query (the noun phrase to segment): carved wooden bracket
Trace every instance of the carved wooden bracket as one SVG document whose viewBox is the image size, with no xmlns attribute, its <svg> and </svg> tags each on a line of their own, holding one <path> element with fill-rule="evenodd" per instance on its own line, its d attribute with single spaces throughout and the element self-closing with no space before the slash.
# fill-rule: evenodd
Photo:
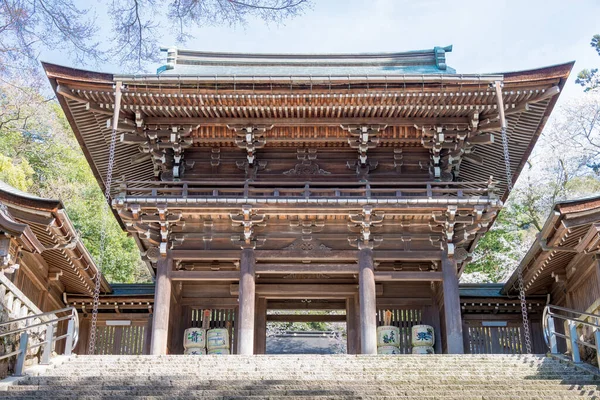
<svg viewBox="0 0 600 400">
<path fill-rule="evenodd" d="M 125 224 L 127 231 L 136 234 L 142 238 L 147 240 L 158 248 L 162 256 L 166 256 L 167 249 L 173 247 L 174 242 L 181 243 L 183 239 L 179 240 L 175 240 L 171 233 L 173 226 L 184 224 L 181 211 L 169 211 L 167 204 L 157 204 L 154 212 L 143 211 L 138 203 L 116 206 L 118 212 Z"/>
<path fill-rule="evenodd" d="M 247 154 L 247 161 L 249 166 L 253 166 L 256 160 L 256 150 L 266 146 L 266 139 L 264 135 L 266 131 L 272 129 L 273 125 L 267 126 L 263 125 L 263 126 L 258 125 L 254 126 L 236 126 L 228 126 L 228 128 L 234 131 L 239 137 L 235 142 L 239 148 L 246 150 Z"/>
<path fill-rule="evenodd" d="M 137 113 L 136 116 L 137 132 L 129 132 L 121 134 L 121 142 L 127 144 L 138 144 L 141 155 L 133 156 L 131 162 L 135 164 L 151 158 L 154 165 L 154 173 L 157 178 L 160 174 L 162 180 L 180 179 L 183 175 L 185 166 L 192 167 L 193 163 L 183 164 L 183 154 L 185 149 L 191 147 L 193 143 L 192 134 L 192 126 L 189 125 L 185 126 L 174 125 L 166 127 L 162 126 L 154 126 L 152 127 L 144 126 L 143 119 L 137 119 Z"/>
<path fill-rule="evenodd" d="M 367 205 L 363 207 L 362 214 L 353 214 L 349 215 L 350 222 L 348 225 L 351 230 L 361 232 L 360 240 L 357 239 L 357 242 L 366 245 L 373 242 L 371 237 L 372 231 L 376 226 L 382 224 L 384 217 L 383 215 L 377 215 L 373 214 L 373 206 Z M 349 237 L 350 244 L 353 245 L 353 239 Z"/>
<path fill-rule="evenodd" d="M 357 149 L 359 154 L 358 163 L 363 166 L 367 165 L 367 151 L 376 147 L 379 142 L 379 138 L 376 136 L 387 127 L 384 125 L 363 125 L 359 126 L 355 125 L 350 125 L 344 126 L 343 124 L 342 129 L 347 130 L 352 137 L 347 140 L 351 148 Z M 372 170 L 377 166 L 374 164 Z"/>
<path fill-rule="evenodd" d="M 265 226 L 265 215 L 260 215 L 254 213 L 251 205 L 242 205 L 242 212 L 237 214 L 230 214 L 230 217 L 234 226 L 243 226 L 243 237 L 237 236 L 232 237 L 233 242 L 242 246 L 242 248 L 254 248 L 258 245 L 264 243 L 264 238 L 259 238 L 254 236 L 254 228 L 257 226 Z"/>
</svg>

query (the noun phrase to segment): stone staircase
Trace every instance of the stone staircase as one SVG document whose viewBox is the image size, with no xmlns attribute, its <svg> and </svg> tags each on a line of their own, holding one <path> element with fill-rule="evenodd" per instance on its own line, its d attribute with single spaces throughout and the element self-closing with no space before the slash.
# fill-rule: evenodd
<svg viewBox="0 0 600 400">
<path fill-rule="evenodd" d="M 29 375 L 4 388 L 8 391 L 0 392 L 0 399 L 156 399 L 160 398 L 247 399 L 445 399 L 454 400 L 563 399 L 600 398 L 600 389 L 596 375 L 555 359 L 536 355 L 461 355 L 405 356 L 299 355 L 268 356 L 73 356 L 61 364 L 49 368 L 38 375 Z"/>
</svg>

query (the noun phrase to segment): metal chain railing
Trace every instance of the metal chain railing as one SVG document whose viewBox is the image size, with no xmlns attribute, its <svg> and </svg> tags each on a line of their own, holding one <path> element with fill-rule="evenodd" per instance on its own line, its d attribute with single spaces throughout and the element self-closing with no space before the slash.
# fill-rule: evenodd
<svg viewBox="0 0 600 400">
<path fill-rule="evenodd" d="M 106 261 L 105 253 L 106 249 L 107 232 L 110 210 L 110 193 L 112 184 L 113 172 L 117 134 L 118 118 L 120 106 L 121 92 L 121 82 L 117 82 L 115 89 L 115 108 L 109 148 L 109 153 L 105 186 L 105 207 L 102 213 L 100 235 L 99 258 L 97 272 L 95 278 L 95 286 L 93 296 L 93 302 L 91 322 L 89 341 L 88 354 L 94 354 L 95 350 L 96 333 L 100 292 L 101 290 L 102 270 Z"/>
<path fill-rule="evenodd" d="M 508 145 L 507 124 L 504 113 L 504 106 L 502 97 L 501 82 L 494 82 L 498 104 L 498 109 L 501 122 L 501 129 L 502 143 L 504 156 L 507 187 L 509 193 L 512 192 L 513 186 L 509 149 Z M 531 337 L 526 299 L 526 295 L 524 286 L 522 265 L 519 265 L 517 269 L 518 286 L 522 317 L 524 340 L 527 353 L 531 355 L 532 351 Z"/>
</svg>

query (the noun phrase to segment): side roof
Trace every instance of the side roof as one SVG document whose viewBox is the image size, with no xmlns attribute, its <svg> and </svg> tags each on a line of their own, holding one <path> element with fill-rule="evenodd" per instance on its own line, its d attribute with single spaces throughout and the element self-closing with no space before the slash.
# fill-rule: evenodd
<svg viewBox="0 0 600 400">
<path fill-rule="evenodd" d="M 585 267 L 593 262 L 595 254 L 600 251 L 600 196 L 594 196 L 579 199 L 557 202 L 553 208 L 541 231 L 518 267 L 523 269 L 524 285 L 527 294 L 545 294 L 553 291 L 553 284 L 559 280 L 567 279 L 573 283 L 585 274 Z M 516 294 L 517 275 L 516 270 L 502 289 L 502 293 Z M 565 294 L 558 290 L 553 295 L 559 299 Z"/>
<path fill-rule="evenodd" d="M 60 280 L 67 292 L 86 294 L 91 294 L 94 287 L 94 278 L 97 272 L 97 267 L 91 255 L 82 241 L 65 211 L 62 202 L 58 200 L 41 198 L 19 190 L 0 180 L 0 204 L 3 208 L 0 220 L 0 230 L 6 230 L 12 228 L 12 236 L 18 239 L 28 241 L 30 251 L 41 256 L 50 268 L 61 270 L 62 274 Z M 111 292 L 110 284 L 103 277 L 102 286 L 102 292 Z"/>
</svg>

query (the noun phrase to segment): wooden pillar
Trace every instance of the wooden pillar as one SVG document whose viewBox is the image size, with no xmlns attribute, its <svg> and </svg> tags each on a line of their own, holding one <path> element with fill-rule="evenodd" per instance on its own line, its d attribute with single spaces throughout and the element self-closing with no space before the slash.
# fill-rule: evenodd
<svg viewBox="0 0 600 400">
<path fill-rule="evenodd" d="M 145 355 L 149 355 L 150 353 L 152 336 L 152 332 L 153 314 L 149 314 L 147 319 L 147 323 L 145 329 L 144 345 L 143 350 L 143 354 Z"/>
<path fill-rule="evenodd" d="M 173 261 L 168 255 L 166 258 L 160 258 L 157 263 L 157 268 L 155 288 L 154 311 L 152 329 L 152 335 L 150 353 L 152 355 L 164 355 L 167 351 L 169 326 L 169 318 L 171 295 L 172 286 L 168 273 L 172 269 Z"/>
<path fill-rule="evenodd" d="M 255 354 L 266 354 L 266 344 L 267 322 L 267 299 L 263 297 L 256 297 L 256 315 Z"/>
<path fill-rule="evenodd" d="M 254 351 L 255 306 L 255 255 L 253 249 L 242 249 L 240 263 L 239 299 L 239 320 L 238 343 L 238 354 L 243 355 L 252 355 Z"/>
<path fill-rule="evenodd" d="M 358 251 L 359 273 L 359 292 L 360 314 L 361 338 L 361 354 L 377 354 L 376 317 L 376 289 L 374 275 L 373 253 L 372 249 L 365 248 Z"/>
<path fill-rule="evenodd" d="M 459 290 L 456 261 L 448 256 L 444 251 L 441 262 L 442 266 L 443 280 L 442 284 L 443 292 L 445 330 L 445 336 L 447 353 L 452 354 L 463 354 L 464 350 Z"/>
<path fill-rule="evenodd" d="M 88 347 L 89 347 L 88 343 L 90 331 L 90 324 L 91 322 L 89 318 L 83 317 L 80 313 L 79 320 L 79 339 L 76 348 L 72 350 L 79 355 L 83 355 L 88 353 Z"/>
<path fill-rule="evenodd" d="M 346 319 L 347 341 L 347 354 L 359 354 L 359 350 L 357 344 L 358 330 L 356 326 L 356 321 L 357 311 L 355 305 L 355 301 L 354 296 L 346 299 Z"/>
</svg>

